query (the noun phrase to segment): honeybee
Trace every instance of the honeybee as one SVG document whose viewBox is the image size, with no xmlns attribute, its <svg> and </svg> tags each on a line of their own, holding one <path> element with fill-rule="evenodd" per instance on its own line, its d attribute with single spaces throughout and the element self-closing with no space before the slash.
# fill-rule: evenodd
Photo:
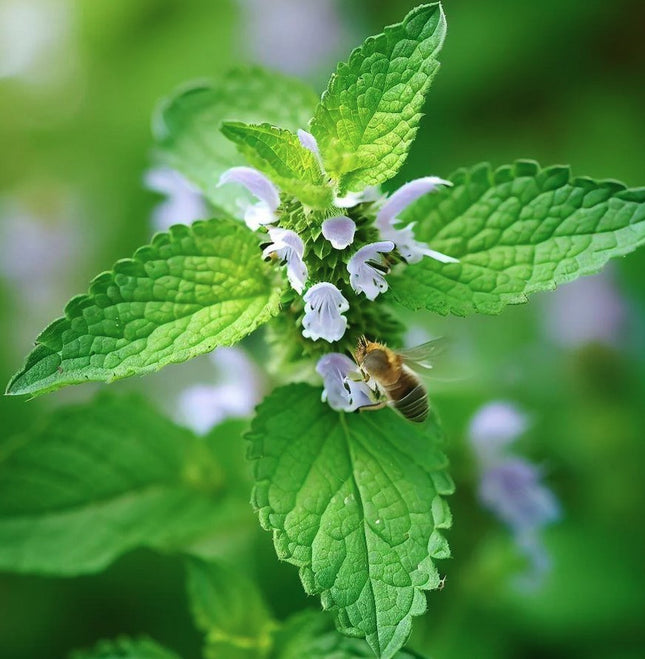
<svg viewBox="0 0 645 659">
<path fill-rule="evenodd" d="M 431 359 L 445 349 L 445 339 L 436 339 L 408 350 L 394 351 L 382 344 L 370 341 L 363 336 L 359 339 L 355 354 L 355 360 L 368 382 L 371 377 L 377 384 L 379 389 L 388 399 L 360 409 L 377 409 L 389 403 L 405 418 L 416 423 L 423 423 L 429 415 L 429 404 L 427 391 L 419 377 L 406 363 L 412 363 L 422 368 L 432 368 Z"/>
</svg>

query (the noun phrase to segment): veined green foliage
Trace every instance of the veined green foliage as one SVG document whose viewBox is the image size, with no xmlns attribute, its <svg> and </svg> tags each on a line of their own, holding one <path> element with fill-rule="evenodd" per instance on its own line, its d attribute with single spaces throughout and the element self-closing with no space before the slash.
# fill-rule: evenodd
<svg viewBox="0 0 645 659">
<path fill-rule="evenodd" d="M 442 314 L 499 313 L 505 305 L 525 302 L 529 294 L 554 288 L 558 285 L 598 271 L 611 258 L 625 255 L 645 243 L 645 188 L 629 189 L 615 181 L 596 181 L 586 178 L 572 178 L 569 168 L 560 166 L 541 168 L 533 161 L 520 161 L 493 171 L 488 164 L 459 170 L 450 178 L 455 186 L 422 198 L 402 215 L 404 222 L 416 222 L 415 235 L 434 249 L 458 258 L 460 263 L 444 264 L 428 258 L 403 270 L 390 278 L 391 291 L 397 301 L 412 309 L 424 308 Z"/>
<path fill-rule="evenodd" d="M 267 657 L 272 645 L 272 633 L 277 624 L 272 618 L 256 586 L 244 575 L 239 571 L 213 562 L 207 562 L 197 559 L 189 559 L 186 564 L 188 593 L 195 624 L 206 634 L 204 654 L 205 659 L 216 659 L 223 657 L 230 659 L 253 659 Z"/>
<path fill-rule="evenodd" d="M 367 643 L 361 639 L 344 637 L 334 628 L 329 617 L 313 611 L 304 611 L 290 617 L 275 634 L 276 642 L 273 656 L 277 659 L 301 659 L 305 657 L 309 659 L 371 659 L 374 655 Z M 412 655 L 403 650 L 396 654 L 396 659 L 412 659 Z"/>
<path fill-rule="evenodd" d="M 241 121 L 249 123 L 267 122 L 293 131 L 306 127 L 318 100 L 316 94 L 302 82 L 282 75 L 257 68 L 232 70 L 217 80 L 190 85 L 181 89 L 160 104 L 153 120 L 153 131 L 157 146 L 157 161 L 177 170 L 198 187 L 215 206 L 234 216 L 239 214 L 240 191 L 227 186 L 216 187 L 221 174 L 231 167 L 245 164 L 244 159 L 219 130 L 224 121 Z"/>
<path fill-rule="evenodd" d="M 423 105 L 432 80 L 439 67 L 436 57 L 444 41 L 446 29 L 445 18 L 440 3 L 435 3 L 414 8 L 401 23 L 386 27 L 383 34 L 368 38 L 362 46 L 353 51 L 347 63 L 341 63 L 333 75 L 311 122 L 311 131 L 317 139 L 327 173 L 339 182 L 340 192 L 361 190 L 367 186 L 380 184 L 394 176 L 404 162 L 417 130 Z"/>
<path fill-rule="evenodd" d="M 250 164 L 266 174 L 284 192 L 296 198 L 309 207 L 327 209 L 333 201 L 333 192 L 325 180 L 319 163 L 313 153 L 301 145 L 297 135 L 285 129 L 278 128 L 269 124 L 253 125 L 236 122 L 227 122 L 222 125 L 222 133 L 237 145 L 238 149 Z"/>
<path fill-rule="evenodd" d="M 350 636 L 365 638 L 378 657 L 391 658 L 408 639 L 412 616 L 425 612 L 426 602 L 424 591 L 439 586 L 439 576 L 433 560 L 450 554 L 440 530 L 450 527 L 451 517 L 443 497 L 453 491 L 452 482 L 445 472 L 447 461 L 439 449 L 440 431 L 433 418 L 420 429 L 388 409 L 374 414 L 339 414 L 320 402 L 320 391 L 306 385 L 293 385 L 276 390 L 259 407 L 250 434 L 250 457 L 255 460 L 255 485 L 253 497 L 263 528 L 272 531 L 278 557 L 298 566 L 306 592 L 320 595 L 323 607 L 334 611 L 339 629 Z"/>
<path fill-rule="evenodd" d="M 72 575 L 95 572 L 105 567 L 121 554 L 142 545 L 165 551 L 187 551 L 194 542 L 221 532 L 221 547 L 230 545 L 227 535 L 235 521 L 238 540 L 248 505 L 243 497 L 229 495 L 228 477 L 204 442 L 159 415 L 157 411 L 138 398 L 120 399 L 104 396 L 89 404 L 56 411 L 40 429 L 18 439 L 0 461 L 0 569 L 22 572 L 58 575 Z M 239 436 L 228 436 L 226 442 L 241 441 Z"/>
<path fill-rule="evenodd" d="M 86 650 L 81 650 L 71 653 L 69 659 L 180 659 L 179 655 L 163 647 L 151 639 L 145 638 L 139 638 L 133 639 L 126 637 L 121 637 L 115 640 L 103 640 L 96 644 L 93 648 Z"/>
<path fill-rule="evenodd" d="M 110 381 L 157 370 L 168 364 L 184 361 L 215 348 L 235 343 L 278 312 L 279 293 L 271 267 L 262 261 L 257 239 L 246 227 L 236 221 L 219 219 L 196 223 L 189 227 L 178 225 L 154 237 L 151 244 L 139 249 L 132 259 L 117 261 L 113 271 L 101 274 L 91 284 L 89 294 L 72 298 L 65 310 L 65 317 L 55 321 L 41 333 L 23 368 L 9 383 L 7 394 L 41 394 L 67 385 L 93 381 Z"/>
</svg>

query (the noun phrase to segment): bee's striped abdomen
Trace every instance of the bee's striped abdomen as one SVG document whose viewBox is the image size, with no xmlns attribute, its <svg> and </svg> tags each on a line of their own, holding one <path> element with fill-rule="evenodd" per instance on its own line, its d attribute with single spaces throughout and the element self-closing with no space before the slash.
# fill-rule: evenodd
<svg viewBox="0 0 645 659">
<path fill-rule="evenodd" d="M 426 420 L 429 412 L 429 406 L 427 393 L 425 389 L 422 385 L 418 385 L 401 399 L 394 401 L 394 406 L 404 417 L 413 422 L 421 423 Z"/>
</svg>

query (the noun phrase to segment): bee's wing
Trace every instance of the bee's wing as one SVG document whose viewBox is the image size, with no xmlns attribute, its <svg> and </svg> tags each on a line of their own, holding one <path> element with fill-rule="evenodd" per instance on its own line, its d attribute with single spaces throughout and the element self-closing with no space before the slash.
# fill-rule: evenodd
<svg viewBox="0 0 645 659">
<path fill-rule="evenodd" d="M 444 337 L 440 337 L 414 347 L 407 349 L 397 351 L 397 354 L 401 356 L 404 362 L 410 366 L 423 368 L 428 370 L 434 368 L 438 357 L 446 352 L 450 342 Z"/>
</svg>

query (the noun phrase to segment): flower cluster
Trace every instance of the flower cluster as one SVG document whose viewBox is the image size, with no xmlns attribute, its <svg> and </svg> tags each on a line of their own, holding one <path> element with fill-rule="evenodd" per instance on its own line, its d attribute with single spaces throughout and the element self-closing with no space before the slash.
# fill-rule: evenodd
<svg viewBox="0 0 645 659">
<path fill-rule="evenodd" d="M 414 238 L 413 225 L 401 226 L 399 216 L 406 207 L 424 195 L 450 183 L 438 177 L 424 177 L 407 183 L 388 198 L 384 197 L 376 187 L 335 197 L 332 207 L 317 218 L 311 212 L 307 212 L 307 222 L 298 224 L 291 221 L 285 200 L 281 200 L 280 191 L 264 174 L 250 167 L 233 167 L 221 176 L 219 185 L 234 183 L 244 186 L 258 200 L 244 208 L 244 219 L 249 229 L 266 231 L 270 242 L 264 244 L 263 257 L 273 258 L 285 266 L 288 281 L 301 300 L 302 315 L 297 320 L 304 338 L 313 341 L 340 342 L 349 325 L 347 314 L 363 294 L 371 302 L 388 289 L 387 277 L 394 262 L 416 263 L 426 256 L 444 263 L 456 262 L 454 258 L 431 249 Z M 316 368 L 324 381 L 324 395 L 333 409 L 352 410 L 369 400 L 369 387 L 361 388 L 349 378 L 355 366 L 345 355 L 336 352 L 323 355 Z M 298 133 L 300 144 L 314 155 L 322 171 L 324 171 L 315 137 L 301 129 Z M 320 237 L 327 244 L 313 246 Z M 340 263 L 339 267 L 329 267 L 329 262 Z"/>
<path fill-rule="evenodd" d="M 560 508 L 554 495 L 540 482 L 542 475 L 540 468 L 526 459 L 507 454 L 506 448 L 525 432 L 529 423 L 528 418 L 511 404 L 504 402 L 493 402 L 482 407 L 472 419 L 469 429 L 469 437 L 478 461 L 480 472 L 480 479 L 478 495 L 482 504 L 511 529 L 517 546 L 529 560 L 530 569 L 520 581 L 520 585 L 527 587 L 537 587 L 550 566 L 550 561 L 540 537 L 540 529 L 558 519 Z"/>
</svg>

